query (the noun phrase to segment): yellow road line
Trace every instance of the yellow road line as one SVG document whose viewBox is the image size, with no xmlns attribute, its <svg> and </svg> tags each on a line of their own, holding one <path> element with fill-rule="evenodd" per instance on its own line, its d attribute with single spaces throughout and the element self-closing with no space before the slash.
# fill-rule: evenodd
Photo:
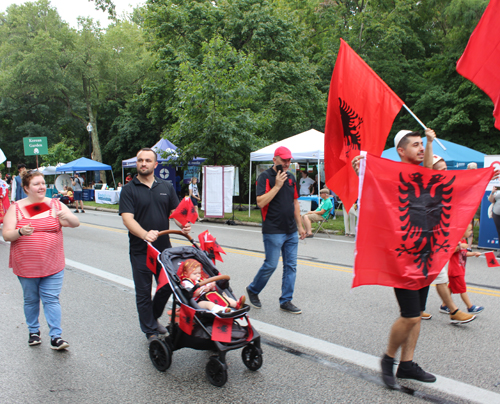
<svg viewBox="0 0 500 404">
<path fill-rule="evenodd" d="M 352 268 L 343 267 L 329 264 L 311 262 L 313 261 L 298 260 L 296 264 L 317 268 L 332 270 L 340 272 L 350 273 L 354 272 Z M 467 289 L 469 293 L 479 294 L 497 297 L 500 297 L 500 291 L 494 290 L 467 286 Z M 226 248 L 226 252 L 252 257 L 263 258 L 265 254 L 261 253 L 241 250 L 233 248 Z M 85 223 L 81 223 L 82 226 L 91 227 L 119 233 L 128 233 L 128 231 L 123 229 L 117 229 L 104 226 Z M 184 240 L 179 240 L 171 238 L 172 244 L 191 245 L 190 241 Z M 279 261 L 282 261 L 281 257 Z"/>
<path fill-rule="evenodd" d="M 128 233 L 128 230 L 121 229 L 117 229 L 104 226 L 91 224 L 85 223 L 80 223 L 81 226 L 96 228 L 114 232 L 121 233 Z"/>
</svg>

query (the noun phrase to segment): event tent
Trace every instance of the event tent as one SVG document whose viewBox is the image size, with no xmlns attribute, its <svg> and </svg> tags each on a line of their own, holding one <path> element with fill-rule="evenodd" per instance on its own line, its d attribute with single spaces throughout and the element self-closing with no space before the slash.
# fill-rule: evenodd
<svg viewBox="0 0 500 404">
<path fill-rule="evenodd" d="M 64 165 L 60 166 L 56 168 L 56 172 L 60 173 L 65 172 L 70 172 L 93 171 L 110 170 L 113 178 L 113 182 L 115 183 L 113 171 L 111 166 L 106 164 L 83 157 L 78 159 Z"/>
<path fill-rule="evenodd" d="M 59 163 L 55 166 L 45 166 L 47 167 L 42 166 L 38 168 L 38 171 L 44 174 L 45 175 L 56 175 L 56 168 L 66 164 L 67 163 Z"/>
<path fill-rule="evenodd" d="M 312 129 L 290 137 L 267 146 L 250 154 L 250 179 L 252 176 L 252 161 L 272 161 L 273 159 L 276 148 L 283 146 L 288 148 L 292 154 L 294 162 L 301 161 L 315 161 L 319 166 L 320 160 L 324 160 L 324 133 L 318 131 L 314 129 Z M 250 212 L 251 191 L 252 181 L 249 181 L 249 216 Z"/>
<path fill-rule="evenodd" d="M 433 153 L 443 158 L 446 162 L 449 169 L 466 169 L 468 163 L 473 162 L 477 163 L 479 169 L 480 168 L 484 167 L 484 158 L 485 154 L 461 145 L 441 139 L 439 139 L 446 149 L 445 151 L 435 140 L 433 143 Z M 401 161 L 395 147 L 383 151 L 382 157 L 395 161 Z M 423 139 L 424 146 L 427 144 L 425 136 Z"/>
<path fill-rule="evenodd" d="M 294 161 L 310 161 L 308 160 L 318 161 L 324 159 L 324 133 L 312 129 L 277 142 L 267 146 L 250 154 L 250 161 L 272 161 L 275 149 L 281 146 L 287 147 L 292 153 Z"/>
<path fill-rule="evenodd" d="M 151 148 L 157 152 L 157 160 L 159 164 L 164 163 L 168 161 L 177 159 L 178 156 L 175 152 L 177 147 L 167 140 L 162 138 Z M 136 167 L 137 161 L 137 157 L 133 157 L 122 161 L 122 176 L 124 179 L 124 168 L 131 167 Z M 205 158 L 195 158 L 190 161 L 188 165 L 192 166 L 201 165 L 201 163 L 205 161 Z M 169 157 L 164 158 L 160 155 L 164 152 L 172 153 Z"/>
</svg>

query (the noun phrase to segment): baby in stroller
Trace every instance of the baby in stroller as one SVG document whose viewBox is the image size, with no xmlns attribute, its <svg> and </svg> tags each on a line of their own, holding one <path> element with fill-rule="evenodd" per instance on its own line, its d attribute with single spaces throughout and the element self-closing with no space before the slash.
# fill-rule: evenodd
<svg viewBox="0 0 500 404">
<path fill-rule="evenodd" d="M 198 305 L 202 308 L 209 310 L 214 313 L 227 313 L 231 312 L 231 308 L 240 309 L 245 304 L 245 296 L 241 296 L 237 302 L 225 293 L 221 295 L 217 290 L 215 282 L 212 282 L 203 286 L 196 288 L 193 294 L 193 298 L 196 300 Z M 203 278 L 202 264 L 194 259 L 188 259 L 180 264 L 177 275 L 181 281 L 181 286 L 186 290 L 191 291 Z"/>
</svg>

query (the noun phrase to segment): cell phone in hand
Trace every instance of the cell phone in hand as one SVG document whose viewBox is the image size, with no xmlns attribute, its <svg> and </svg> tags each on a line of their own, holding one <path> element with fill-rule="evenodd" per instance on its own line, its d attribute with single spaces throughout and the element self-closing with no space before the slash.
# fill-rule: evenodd
<svg viewBox="0 0 500 404">
<path fill-rule="evenodd" d="M 279 171 L 283 172 L 283 167 L 280 163 L 280 165 L 276 165 L 276 171 L 279 172 Z"/>
</svg>

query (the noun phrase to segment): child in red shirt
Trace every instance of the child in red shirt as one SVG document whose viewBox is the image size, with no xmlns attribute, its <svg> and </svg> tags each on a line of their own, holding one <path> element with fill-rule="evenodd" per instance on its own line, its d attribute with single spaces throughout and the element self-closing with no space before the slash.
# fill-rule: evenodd
<svg viewBox="0 0 500 404">
<path fill-rule="evenodd" d="M 485 307 L 473 305 L 468 297 L 465 279 L 465 269 L 467 257 L 469 256 L 480 257 L 480 252 L 467 252 L 467 239 L 472 235 L 472 224 L 469 224 L 463 238 L 455 249 L 455 252 L 450 259 L 448 270 L 449 284 L 448 286 L 453 294 L 460 294 L 463 301 L 467 306 L 469 314 L 477 314 L 483 311 Z"/>
</svg>

